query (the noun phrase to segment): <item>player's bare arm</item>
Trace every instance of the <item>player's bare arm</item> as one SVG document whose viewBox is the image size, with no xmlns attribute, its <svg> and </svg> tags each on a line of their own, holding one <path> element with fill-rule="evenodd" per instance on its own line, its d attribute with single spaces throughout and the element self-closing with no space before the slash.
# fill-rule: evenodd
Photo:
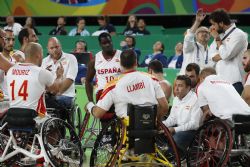
<svg viewBox="0 0 250 167">
<path fill-rule="evenodd" d="M 93 86 L 92 82 L 96 72 L 95 69 L 95 59 L 92 59 L 89 63 L 88 65 L 86 77 L 85 88 L 86 88 L 86 92 L 88 99 L 88 100 L 93 102 Z"/>
</svg>

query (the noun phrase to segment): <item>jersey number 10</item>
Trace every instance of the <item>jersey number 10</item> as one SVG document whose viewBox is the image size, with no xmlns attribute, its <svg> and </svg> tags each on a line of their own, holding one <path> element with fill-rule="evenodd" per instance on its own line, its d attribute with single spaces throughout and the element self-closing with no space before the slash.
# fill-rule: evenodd
<svg viewBox="0 0 250 167">
<path fill-rule="evenodd" d="M 28 80 L 24 80 L 21 86 L 18 91 L 18 95 L 19 97 L 23 97 L 23 100 L 26 101 L 28 96 L 27 90 L 28 84 Z M 15 92 L 14 90 L 19 88 L 15 88 L 15 80 L 14 80 L 10 83 L 11 89 L 11 94 L 12 100 L 15 100 Z"/>
</svg>

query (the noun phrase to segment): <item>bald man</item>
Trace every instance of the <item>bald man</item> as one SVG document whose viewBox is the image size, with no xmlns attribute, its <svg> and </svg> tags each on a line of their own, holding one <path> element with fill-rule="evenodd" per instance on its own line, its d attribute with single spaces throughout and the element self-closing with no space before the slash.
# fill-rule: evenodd
<svg viewBox="0 0 250 167">
<path fill-rule="evenodd" d="M 18 63 L 11 66 L 8 70 L 6 79 L 7 77 L 8 92 L 10 96 L 10 108 L 23 108 L 32 109 L 36 111 L 38 115 L 45 115 L 46 113 L 44 100 L 44 96 L 45 90 L 53 90 L 59 92 L 60 88 L 62 85 L 62 79 L 63 69 L 61 65 L 57 70 L 57 78 L 55 81 L 51 73 L 44 69 L 40 67 L 42 62 L 43 54 L 42 48 L 40 44 L 31 42 L 26 47 L 24 51 L 26 56 L 25 63 Z"/>
<path fill-rule="evenodd" d="M 48 40 L 48 44 L 47 47 L 49 55 L 45 58 L 43 59 L 42 66 L 45 70 L 46 69 L 51 72 L 54 76 L 55 79 L 56 75 L 56 69 L 62 64 L 64 71 L 63 75 L 64 81 L 63 80 L 64 83 L 62 88 L 58 94 L 55 94 L 55 102 L 64 108 L 70 108 L 72 105 L 72 101 L 75 96 L 75 86 L 74 82 L 78 71 L 78 66 L 77 61 L 74 55 L 62 52 L 62 48 L 60 42 L 56 37 L 53 37 Z M 68 119 L 68 115 L 62 115 L 62 119 Z M 55 104 L 48 104 L 49 106 L 47 107 L 51 107 L 55 108 Z M 51 93 L 54 94 L 53 90 Z M 51 100 L 47 100 L 50 101 L 51 103 Z"/>
</svg>

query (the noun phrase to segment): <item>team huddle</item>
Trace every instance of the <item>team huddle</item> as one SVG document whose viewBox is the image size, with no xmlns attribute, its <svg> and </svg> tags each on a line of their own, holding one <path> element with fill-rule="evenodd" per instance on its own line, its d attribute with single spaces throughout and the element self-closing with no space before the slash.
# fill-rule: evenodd
<svg viewBox="0 0 250 167">
<path fill-rule="evenodd" d="M 223 120 L 232 120 L 234 114 L 250 115 L 250 77 L 244 73 L 250 72 L 250 52 L 247 48 L 248 42 L 246 33 L 236 27 L 235 23 L 231 23 L 229 16 L 224 10 L 215 10 L 209 17 L 211 25 L 209 29 L 200 25 L 207 15 L 199 8 L 194 24 L 186 32 L 183 45 L 183 62 L 180 72 L 172 86 L 163 78 L 163 65 L 158 59 L 149 61 L 147 65 L 148 73 L 137 71 L 138 62 L 137 53 L 131 49 L 120 51 L 113 47 L 111 35 L 107 32 L 101 33 L 98 37 L 99 44 L 102 50 L 98 52 L 88 65 L 85 84 L 88 101 L 85 107 L 86 112 L 91 113 L 93 117 L 100 118 L 103 129 L 114 117 L 123 118 L 128 117 L 128 105 L 141 106 L 157 106 L 157 120 L 161 121 L 168 129 L 174 140 L 181 156 L 185 156 L 187 148 L 193 140 L 198 128 L 213 116 Z M 12 56 L 7 57 L 0 53 L 0 70 L 2 92 L 0 97 L 9 100 L 9 108 L 24 108 L 36 111 L 36 117 L 47 117 L 46 108 L 55 107 L 61 108 L 60 118 L 70 123 L 70 114 L 63 108 L 70 108 L 76 95 L 74 82 L 78 71 L 77 59 L 71 54 L 63 52 L 60 42 L 56 37 L 49 38 L 47 47 L 49 55 L 43 59 L 43 47 L 38 43 L 36 35 L 32 29 L 22 29 L 20 35 L 25 31 L 35 39 L 28 41 L 23 36 L 23 49 Z M 13 32 L 0 29 L 0 50 L 5 46 L 6 37 Z M 214 40 L 211 45 L 207 44 L 211 36 Z M 174 95 L 172 104 L 170 108 L 172 90 Z M 246 81 L 244 82 L 242 77 L 246 75 Z M 97 100 L 94 100 L 94 93 Z"/>
</svg>

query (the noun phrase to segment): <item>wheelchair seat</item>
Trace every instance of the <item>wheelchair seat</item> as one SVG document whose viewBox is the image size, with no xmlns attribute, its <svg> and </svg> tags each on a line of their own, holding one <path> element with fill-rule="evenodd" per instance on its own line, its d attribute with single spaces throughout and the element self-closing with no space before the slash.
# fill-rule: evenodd
<svg viewBox="0 0 250 167">
<path fill-rule="evenodd" d="M 243 115 L 235 114 L 237 115 L 233 115 L 233 120 L 235 128 L 235 133 L 238 134 L 250 134 L 250 115 Z"/>
<path fill-rule="evenodd" d="M 156 124 L 156 119 L 157 111 L 156 106 L 140 106 L 128 104 L 128 108 L 129 124 L 128 128 L 129 144 L 130 148 L 134 148 L 134 152 L 137 154 L 148 153 L 153 153 L 154 151 L 154 142 L 155 144 L 154 137 L 155 137 L 157 133 Z"/>
<path fill-rule="evenodd" d="M 18 108 L 9 108 L 7 112 L 6 122 L 8 123 L 8 127 L 11 129 L 16 129 L 25 131 L 29 131 L 35 128 L 36 123 L 34 119 L 37 115 L 37 113 L 36 111 L 32 109 Z"/>
</svg>

